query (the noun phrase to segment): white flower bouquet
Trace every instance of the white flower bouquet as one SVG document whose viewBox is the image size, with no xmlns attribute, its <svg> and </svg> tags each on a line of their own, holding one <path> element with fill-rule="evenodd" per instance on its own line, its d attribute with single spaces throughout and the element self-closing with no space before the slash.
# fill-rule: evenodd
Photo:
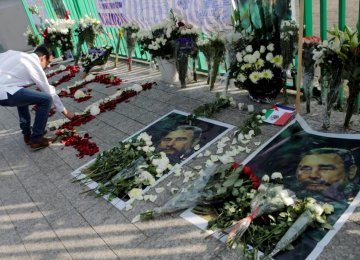
<svg viewBox="0 0 360 260">
<path fill-rule="evenodd" d="M 225 53 L 225 51 L 226 53 L 224 40 L 220 37 L 221 36 L 217 33 L 210 36 L 206 39 L 200 40 L 197 43 L 199 49 L 204 55 L 206 59 L 208 68 L 208 84 L 210 84 L 210 89 L 211 91 L 214 87 L 218 73 L 220 64 L 224 59 Z"/>
<path fill-rule="evenodd" d="M 254 219 L 264 214 L 268 214 L 273 212 L 278 211 L 290 205 L 294 204 L 295 196 L 292 191 L 285 189 L 282 185 L 272 184 L 261 184 L 257 192 L 252 200 L 250 205 L 251 209 L 251 213 L 245 218 L 241 220 L 233 227 L 228 236 L 227 241 L 228 246 L 235 248 L 240 242 L 241 238 L 248 228 L 253 220 Z M 273 176 L 274 179 L 280 176 Z"/>
<path fill-rule="evenodd" d="M 323 128 L 327 130 L 330 126 L 330 121 L 331 111 L 337 100 L 340 89 L 343 81 L 342 76 L 344 65 L 341 59 L 337 53 L 333 42 L 324 41 L 316 47 L 313 52 L 313 57 L 312 57 L 315 62 L 315 66 L 319 66 L 321 69 L 321 76 L 320 81 L 327 91 L 327 93 L 323 93 L 324 97 L 321 99 L 324 99 L 325 105 L 323 120 Z"/>
<path fill-rule="evenodd" d="M 315 221 L 319 222 L 321 225 L 326 223 L 325 215 L 331 214 L 334 209 L 332 205 L 326 203 L 321 205 L 311 198 L 306 199 L 305 210 L 297 219 L 283 236 L 280 240 L 276 245 L 272 252 L 267 257 L 273 257 L 281 251 L 285 249 L 305 231 L 307 227 Z"/>
<path fill-rule="evenodd" d="M 70 19 L 61 19 L 55 20 L 51 19 L 49 20 L 45 20 L 45 24 L 46 28 L 43 33 L 44 40 L 44 44 L 50 48 L 53 49 L 57 47 L 59 47 L 63 53 L 68 50 L 71 50 L 73 47 L 71 32 L 72 29 L 75 23 L 76 22 Z"/>
<path fill-rule="evenodd" d="M 39 45 L 40 43 L 40 38 L 39 36 L 34 34 L 30 27 L 31 26 L 28 26 L 26 32 L 25 31 L 24 35 L 27 39 L 27 44 L 33 47 L 35 47 Z"/>
<path fill-rule="evenodd" d="M 282 70 L 283 58 L 276 48 L 274 43 L 269 43 L 266 45 L 259 45 L 259 46 L 248 44 L 244 50 L 236 54 L 237 64 L 234 75 L 237 79 L 240 85 L 249 91 L 250 97 L 256 100 L 258 99 L 275 98 L 282 87 L 283 80 L 282 75 Z"/>
<path fill-rule="evenodd" d="M 132 58 L 133 50 L 134 50 L 137 39 L 137 33 L 139 32 L 140 28 L 136 23 L 132 22 L 122 25 L 121 29 L 120 34 L 125 38 L 128 55 L 128 65 L 129 71 L 131 71 L 132 63 Z"/>
<path fill-rule="evenodd" d="M 141 31 L 136 34 L 139 43 L 142 49 L 142 53 L 148 52 L 154 58 L 159 57 L 169 59 L 174 56 L 174 46 L 173 42 L 177 37 L 177 26 L 175 21 L 171 19 L 168 19 L 158 24 L 153 25 L 149 31 Z"/>
<path fill-rule="evenodd" d="M 77 56 L 75 61 L 76 65 L 81 55 L 81 46 L 85 43 L 87 44 L 89 48 L 93 48 L 95 43 L 95 41 L 97 34 L 99 34 L 103 33 L 103 29 L 99 20 L 93 18 L 86 15 L 86 16 L 80 18 L 77 28 L 75 30 L 78 36 L 77 52 Z"/>
<path fill-rule="evenodd" d="M 156 179 L 160 178 L 164 174 L 172 167 L 165 153 L 157 153 L 149 135 L 145 133 L 141 133 L 136 139 L 131 139 L 122 143 L 108 151 L 104 152 L 98 156 L 94 163 L 81 170 L 85 175 L 84 181 L 96 181 L 99 185 L 94 189 L 98 192 L 98 196 L 109 195 L 109 199 L 116 197 L 123 199 L 134 197 L 137 189 L 141 190 L 146 187 L 154 184 Z"/>
<path fill-rule="evenodd" d="M 179 78 L 182 88 L 186 88 L 186 80 L 188 69 L 189 57 L 192 57 L 194 61 L 197 59 L 198 49 L 196 45 L 196 42 L 200 32 L 195 27 L 190 24 L 186 24 L 181 21 L 177 21 L 178 29 L 180 34 L 175 42 L 174 51 L 176 63 L 177 70 L 179 74 Z M 193 67 L 193 72 L 195 76 L 196 68 Z M 194 67 L 197 62 L 193 62 Z M 193 77 L 196 79 L 196 76 Z"/>
</svg>

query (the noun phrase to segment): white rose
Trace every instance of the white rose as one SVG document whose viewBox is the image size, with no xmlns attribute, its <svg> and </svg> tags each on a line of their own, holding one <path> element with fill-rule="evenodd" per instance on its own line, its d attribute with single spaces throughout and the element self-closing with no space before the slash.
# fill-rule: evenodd
<svg viewBox="0 0 360 260">
<path fill-rule="evenodd" d="M 84 92 L 81 90 L 77 90 L 74 94 L 74 98 L 77 99 L 82 98 L 86 96 Z"/>
<path fill-rule="evenodd" d="M 283 179 L 283 177 L 281 173 L 279 172 L 274 172 L 273 174 L 272 172 L 271 179 Z"/>
<path fill-rule="evenodd" d="M 245 52 L 252 53 L 253 51 L 253 49 L 251 45 L 248 45 L 245 50 L 247 51 Z"/>
<path fill-rule="evenodd" d="M 265 182 L 269 182 L 270 178 L 268 175 L 264 175 L 262 178 L 262 181 Z"/>
<path fill-rule="evenodd" d="M 100 114 L 100 108 L 96 105 L 92 105 L 94 106 L 91 106 L 90 110 L 90 114 L 93 116 L 95 116 L 99 114 Z"/>
<path fill-rule="evenodd" d="M 137 188 L 133 188 L 133 189 L 129 191 L 128 196 L 129 194 L 130 199 L 136 199 L 141 200 L 143 198 L 142 195 L 143 192 L 142 189 Z"/>
<path fill-rule="evenodd" d="M 267 50 L 272 51 L 270 52 L 274 51 L 274 45 L 275 44 L 271 43 L 267 46 Z"/>
</svg>

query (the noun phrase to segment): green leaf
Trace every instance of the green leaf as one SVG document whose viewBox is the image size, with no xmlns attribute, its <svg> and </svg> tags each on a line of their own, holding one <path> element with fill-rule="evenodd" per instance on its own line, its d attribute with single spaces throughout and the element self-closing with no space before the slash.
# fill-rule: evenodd
<svg viewBox="0 0 360 260">
<path fill-rule="evenodd" d="M 219 188 L 217 191 L 217 195 L 220 195 L 226 193 L 227 189 L 223 187 Z"/>
<path fill-rule="evenodd" d="M 238 189 L 233 189 L 232 191 L 232 195 L 235 197 L 239 196 L 240 193 L 239 193 Z"/>
<path fill-rule="evenodd" d="M 276 220 L 273 216 L 269 214 L 268 217 L 274 222 L 276 222 Z"/>
<path fill-rule="evenodd" d="M 227 180 L 223 182 L 222 186 L 227 188 L 233 186 L 235 183 L 237 179 L 237 177 L 231 177 L 233 178 L 228 178 Z"/>
<path fill-rule="evenodd" d="M 325 229 L 329 230 L 333 229 L 333 226 L 328 223 L 324 223 L 323 225 L 322 223 L 322 227 Z"/>
<path fill-rule="evenodd" d="M 236 181 L 234 185 L 234 187 L 238 187 L 242 186 L 243 182 L 243 181 L 244 180 L 240 179 Z"/>
<path fill-rule="evenodd" d="M 291 244 L 289 244 L 286 248 L 286 250 L 290 251 L 294 249 L 294 246 Z"/>
<path fill-rule="evenodd" d="M 288 216 L 289 215 L 285 212 L 282 212 L 278 215 L 283 218 L 284 218 Z"/>
</svg>

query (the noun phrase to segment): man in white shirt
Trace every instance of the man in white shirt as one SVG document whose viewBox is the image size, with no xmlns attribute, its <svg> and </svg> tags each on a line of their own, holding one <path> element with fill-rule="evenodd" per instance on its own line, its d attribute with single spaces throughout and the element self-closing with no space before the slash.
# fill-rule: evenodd
<svg viewBox="0 0 360 260">
<path fill-rule="evenodd" d="M 20 122 L 20 127 L 24 136 L 24 140 L 26 144 L 30 144 L 31 150 L 37 150 L 49 146 L 50 140 L 44 137 L 45 130 L 48 118 L 48 113 L 53 103 L 57 111 L 63 113 L 63 115 L 69 119 L 73 118 L 74 114 L 65 108 L 57 94 L 54 87 L 49 84 L 44 70 L 50 63 L 53 58 L 52 54 L 43 44 L 35 49 L 34 53 L 30 54 L 22 52 L 10 50 L 0 54 L 0 106 L 17 106 Z M 31 119 L 29 109 L 29 105 L 37 105 L 37 109 L 33 126 L 31 129 Z M 42 92 L 33 90 L 24 87 L 34 83 Z"/>
</svg>

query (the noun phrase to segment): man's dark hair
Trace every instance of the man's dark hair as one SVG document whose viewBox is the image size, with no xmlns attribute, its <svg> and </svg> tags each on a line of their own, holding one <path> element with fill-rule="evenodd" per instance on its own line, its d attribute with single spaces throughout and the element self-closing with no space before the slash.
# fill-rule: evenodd
<svg viewBox="0 0 360 260">
<path fill-rule="evenodd" d="M 202 133 L 202 129 L 200 127 L 188 125 L 181 125 L 177 127 L 176 130 L 189 130 L 193 131 L 193 140 L 196 140 L 201 138 Z"/>
<path fill-rule="evenodd" d="M 353 155 L 350 151 L 346 149 L 332 148 L 317 148 L 309 151 L 306 155 L 328 154 L 336 154 L 343 159 L 345 174 L 348 174 L 351 166 L 354 165 L 355 165 L 355 159 Z"/>
<path fill-rule="evenodd" d="M 43 45 L 39 45 L 34 51 L 34 53 L 38 55 L 40 57 L 45 55 L 47 60 L 51 59 L 50 58 L 50 56 L 54 56 L 53 51 L 46 47 L 46 45 L 42 44 Z"/>
</svg>

